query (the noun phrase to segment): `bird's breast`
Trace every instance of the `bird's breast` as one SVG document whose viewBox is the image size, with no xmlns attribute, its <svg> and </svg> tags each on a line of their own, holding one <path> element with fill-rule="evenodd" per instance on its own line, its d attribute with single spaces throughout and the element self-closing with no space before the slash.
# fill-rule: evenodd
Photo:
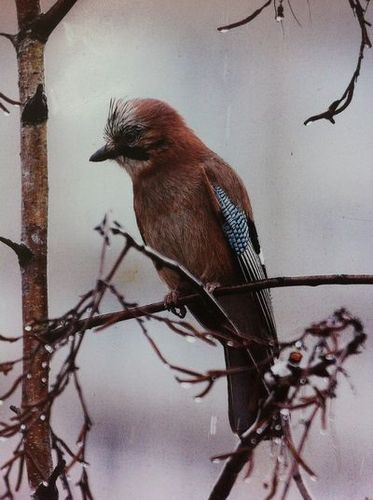
<svg viewBox="0 0 373 500">
<path fill-rule="evenodd" d="M 159 178 L 148 179 L 139 186 L 134 186 L 134 207 L 139 227 L 146 244 L 162 254 L 180 263 L 194 275 L 205 282 L 217 282 L 226 283 L 231 282 L 235 267 L 232 256 L 212 207 L 210 198 L 202 178 L 180 174 L 176 177 L 170 176 L 166 179 Z M 160 274 L 170 288 L 176 288 L 180 286 L 180 278 L 173 273 L 162 270 Z"/>
</svg>

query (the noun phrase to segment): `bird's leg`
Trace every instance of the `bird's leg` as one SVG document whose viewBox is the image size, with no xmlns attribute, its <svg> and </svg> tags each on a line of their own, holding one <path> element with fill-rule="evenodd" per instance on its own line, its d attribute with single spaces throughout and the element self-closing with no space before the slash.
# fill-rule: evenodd
<svg viewBox="0 0 373 500">
<path fill-rule="evenodd" d="M 204 286 L 208 293 L 213 294 L 216 288 L 219 288 L 221 285 L 221 283 L 217 282 L 206 282 Z"/>
<path fill-rule="evenodd" d="M 205 289 L 209 294 L 213 294 L 216 288 L 220 287 L 221 283 L 217 281 L 212 281 L 211 278 L 211 273 L 208 277 L 208 273 L 206 269 L 202 274 L 200 278 L 200 279 L 203 284 Z"/>
<path fill-rule="evenodd" d="M 172 289 L 164 298 L 164 304 L 167 310 L 168 310 L 177 316 L 182 319 L 185 317 L 186 313 L 186 309 L 184 305 L 178 305 L 179 300 L 182 295 L 182 292 L 178 289 Z"/>
<path fill-rule="evenodd" d="M 179 289 L 172 289 L 165 295 L 164 300 L 164 304 L 167 309 L 170 309 L 171 307 L 175 307 L 180 299 L 181 295 L 181 293 Z"/>
</svg>

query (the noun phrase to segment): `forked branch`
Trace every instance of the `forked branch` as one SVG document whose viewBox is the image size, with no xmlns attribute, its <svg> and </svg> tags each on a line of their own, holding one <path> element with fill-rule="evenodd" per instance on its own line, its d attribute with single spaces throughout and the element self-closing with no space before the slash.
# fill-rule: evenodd
<svg viewBox="0 0 373 500">
<path fill-rule="evenodd" d="M 46 41 L 54 30 L 64 18 L 75 4 L 78 0 L 57 0 L 56 2 L 47 12 L 43 13 L 33 22 L 32 27 L 33 31 L 43 40 Z"/>
</svg>

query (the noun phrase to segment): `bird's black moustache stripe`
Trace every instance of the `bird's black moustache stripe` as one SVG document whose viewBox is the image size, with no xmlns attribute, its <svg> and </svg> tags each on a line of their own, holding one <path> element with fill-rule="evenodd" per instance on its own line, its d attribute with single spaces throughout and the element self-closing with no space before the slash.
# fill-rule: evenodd
<svg viewBox="0 0 373 500">
<path fill-rule="evenodd" d="M 119 150 L 118 155 L 122 155 L 121 154 L 127 158 L 136 160 L 145 161 L 149 159 L 149 155 L 147 151 L 143 148 L 139 147 L 133 147 L 125 146 Z"/>
</svg>

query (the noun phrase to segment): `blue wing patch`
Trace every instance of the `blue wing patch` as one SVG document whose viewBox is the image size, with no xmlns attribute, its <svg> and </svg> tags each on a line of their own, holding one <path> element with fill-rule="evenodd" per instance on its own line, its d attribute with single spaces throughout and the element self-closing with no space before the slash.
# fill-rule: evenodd
<svg viewBox="0 0 373 500">
<path fill-rule="evenodd" d="M 235 254 L 240 255 L 244 253 L 250 241 L 249 229 L 246 216 L 243 210 L 236 206 L 232 202 L 222 188 L 218 186 L 214 186 L 214 190 L 218 199 L 224 221 L 223 226 L 223 230 L 228 241 Z"/>
<path fill-rule="evenodd" d="M 261 280 L 266 278 L 265 270 L 260 259 L 260 249 L 254 225 L 248 219 L 245 213 L 240 207 L 233 203 L 225 191 L 218 185 L 213 186 L 220 207 L 223 220 L 223 231 L 239 263 L 243 275 L 246 282 Z M 276 338 L 276 331 L 271 301 L 270 293 L 268 289 L 264 289 L 254 293 L 259 305 L 268 328 L 269 336 Z"/>
</svg>

